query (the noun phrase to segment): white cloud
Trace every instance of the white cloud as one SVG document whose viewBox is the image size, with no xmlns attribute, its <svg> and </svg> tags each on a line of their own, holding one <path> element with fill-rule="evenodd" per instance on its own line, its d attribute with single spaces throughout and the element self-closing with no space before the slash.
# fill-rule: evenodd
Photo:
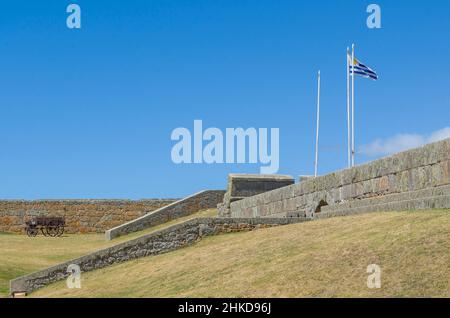
<svg viewBox="0 0 450 318">
<path fill-rule="evenodd" d="M 369 144 L 364 145 L 360 147 L 359 152 L 364 155 L 373 157 L 374 156 L 379 156 L 388 155 L 414 148 L 419 147 L 425 144 L 434 142 L 445 139 L 450 138 L 450 127 L 447 127 L 440 130 L 434 132 L 429 135 L 411 134 L 399 134 L 395 136 L 385 139 L 378 139 L 373 142 Z"/>
<path fill-rule="evenodd" d="M 429 142 L 434 142 L 450 138 L 450 127 L 447 127 L 445 128 L 432 133 L 429 138 L 428 141 Z"/>
</svg>

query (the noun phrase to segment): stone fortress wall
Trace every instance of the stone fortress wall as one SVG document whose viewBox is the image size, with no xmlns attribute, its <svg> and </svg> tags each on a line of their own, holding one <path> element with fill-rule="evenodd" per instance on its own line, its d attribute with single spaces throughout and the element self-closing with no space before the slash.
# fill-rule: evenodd
<svg viewBox="0 0 450 318">
<path fill-rule="evenodd" d="M 376 211 L 411 210 L 434 208 L 450 208 L 450 138 L 442 141 L 430 144 L 362 165 L 315 178 L 309 178 L 296 184 L 284 187 L 230 203 L 230 217 L 294 217 L 321 218 L 329 216 Z"/>
<path fill-rule="evenodd" d="M 147 200 L 138 200 L 134 201 L 130 200 L 37 200 L 33 201 L 17 200 L 0 200 L 0 232 L 24 233 L 25 222 L 34 216 L 60 216 L 65 217 L 67 227 L 66 228 L 66 233 L 101 233 L 108 229 L 135 219 L 139 217 L 176 201 L 176 199 L 149 199 Z"/>
</svg>

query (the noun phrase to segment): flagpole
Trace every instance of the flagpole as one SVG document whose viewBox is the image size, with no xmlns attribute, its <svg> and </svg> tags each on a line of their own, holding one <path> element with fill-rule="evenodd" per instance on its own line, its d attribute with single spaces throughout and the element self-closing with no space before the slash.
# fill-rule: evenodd
<svg viewBox="0 0 450 318">
<path fill-rule="evenodd" d="M 352 155 L 351 166 L 353 167 L 355 164 L 355 145 L 354 124 L 355 116 L 354 111 L 355 107 L 354 102 L 354 93 L 355 73 L 354 68 L 355 46 L 356 45 L 352 44 L 352 58 L 351 62 L 352 66 L 352 108 L 351 112 L 352 130 L 351 134 L 352 140 Z"/>
<path fill-rule="evenodd" d="M 319 134 L 320 114 L 320 92 L 321 82 L 321 78 L 320 69 L 318 72 L 318 81 L 317 100 L 317 112 L 316 135 L 316 139 L 315 158 L 315 172 L 314 174 L 316 178 L 318 174 L 318 152 Z"/>
<path fill-rule="evenodd" d="M 347 75 L 347 142 L 348 148 L 348 166 L 350 169 L 351 163 L 351 149 L 350 120 L 350 83 L 349 56 L 349 47 L 347 47 L 347 53 L 346 57 L 347 65 L 346 71 Z"/>
</svg>

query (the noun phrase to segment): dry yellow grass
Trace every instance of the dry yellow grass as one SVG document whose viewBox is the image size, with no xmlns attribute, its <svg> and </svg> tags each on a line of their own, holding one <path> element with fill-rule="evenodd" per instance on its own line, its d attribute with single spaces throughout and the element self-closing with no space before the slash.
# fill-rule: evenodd
<svg viewBox="0 0 450 318">
<path fill-rule="evenodd" d="M 41 235 L 34 238 L 30 238 L 25 235 L 5 234 L 0 233 L 0 297 L 6 297 L 9 293 L 9 280 L 83 255 L 93 251 L 117 244 L 160 229 L 197 217 L 207 217 L 217 215 L 216 209 L 211 209 L 203 211 L 156 226 L 145 230 L 120 237 L 110 242 L 106 242 L 103 234 L 68 235 L 58 238 L 45 237 Z"/>
<path fill-rule="evenodd" d="M 169 253 L 128 262 L 92 272 L 82 274 L 82 289 L 66 289 L 65 282 L 59 282 L 33 293 L 34 297 L 278 297 L 438 297 L 450 297 L 450 211 L 435 211 L 379 213 L 335 218 L 249 232 L 229 234 L 207 238 L 192 246 Z M 382 289 L 368 289 L 366 267 L 372 263 L 380 265 L 382 272 Z"/>
</svg>

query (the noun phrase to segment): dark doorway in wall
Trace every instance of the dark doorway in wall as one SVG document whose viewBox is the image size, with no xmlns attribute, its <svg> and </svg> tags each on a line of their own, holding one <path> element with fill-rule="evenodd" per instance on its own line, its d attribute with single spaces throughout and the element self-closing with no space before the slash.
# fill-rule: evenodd
<svg viewBox="0 0 450 318">
<path fill-rule="evenodd" d="M 328 204 L 325 200 L 321 200 L 319 203 L 319 204 L 315 210 L 315 213 L 320 213 L 323 206 L 327 206 Z"/>
</svg>

